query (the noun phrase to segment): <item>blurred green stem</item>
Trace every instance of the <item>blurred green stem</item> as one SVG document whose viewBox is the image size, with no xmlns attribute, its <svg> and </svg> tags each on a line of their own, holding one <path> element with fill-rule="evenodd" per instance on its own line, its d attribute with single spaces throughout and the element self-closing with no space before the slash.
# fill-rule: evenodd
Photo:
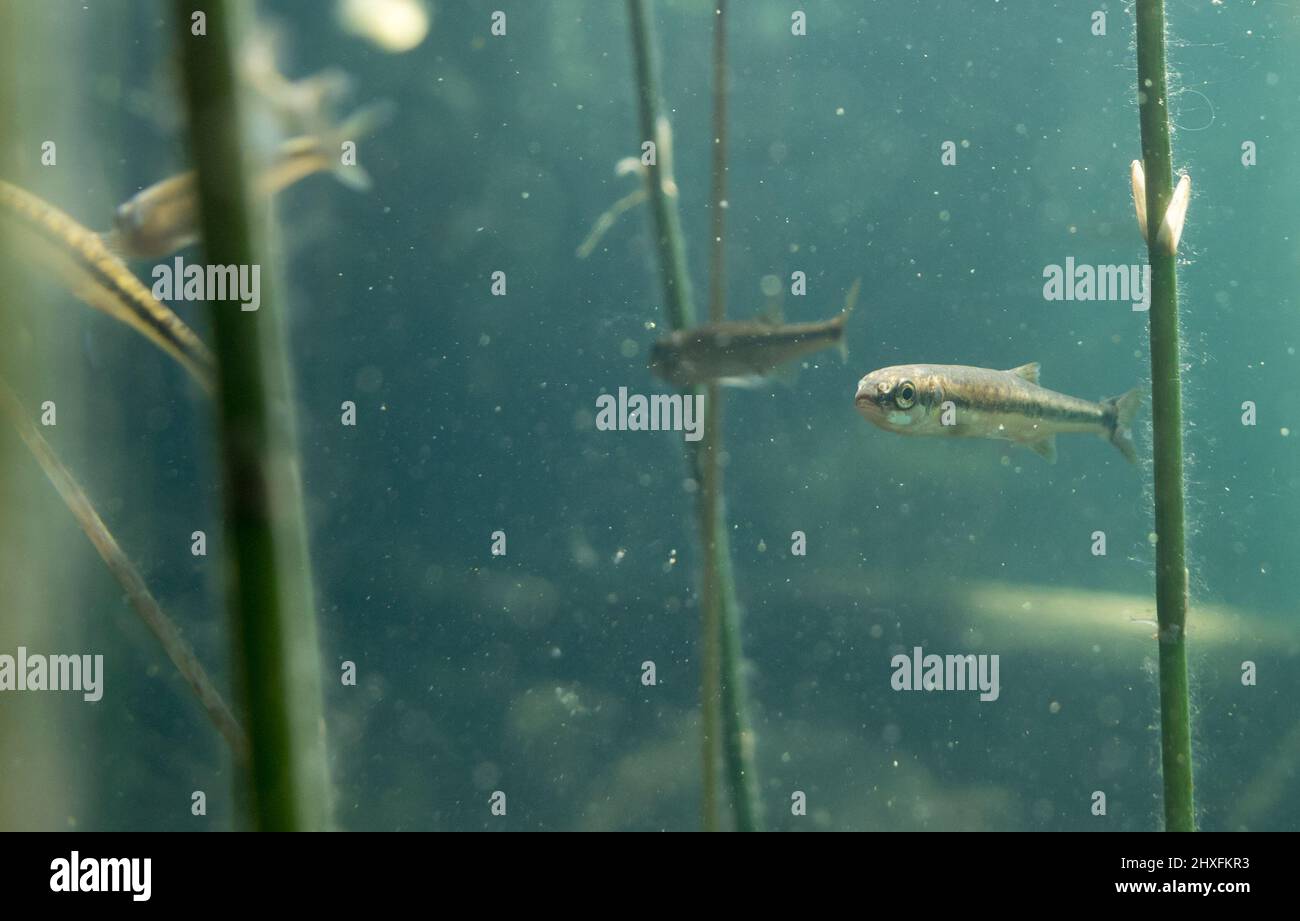
<svg viewBox="0 0 1300 921">
<path fill-rule="evenodd" d="M 283 309 L 268 290 L 270 270 L 262 273 L 261 309 L 246 313 L 234 301 L 209 303 L 218 369 L 216 403 L 221 456 L 226 543 L 226 591 L 232 630 L 235 685 L 250 743 L 249 805 L 253 826 L 260 830 L 316 830 L 330 825 L 316 622 L 300 494 L 288 360 L 282 342 Z M 173 11 L 189 125 L 189 145 L 196 169 L 204 252 L 210 264 L 251 266 L 257 263 L 234 75 L 235 5 L 216 0 L 202 4 L 207 34 L 193 35 L 194 4 L 176 0 Z"/>
<path fill-rule="evenodd" d="M 689 460 L 700 488 L 696 507 L 704 556 L 702 593 L 702 682 L 703 810 L 705 830 L 718 829 L 718 749 L 720 745 L 729 783 L 736 828 L 744 832 L 760 828 L 759 800 L 745 705 L 736 595 L 732 570 L 721 480 L 722 404 L 720 388 L 713 384 L 706 389 L 704 436 L 691 450 Z M 658 167 L 650 169 L 648 187 L 666 309 L 671 330 L 678 331 L 694 325 L 695 313 L 686 265 L 684 240 L 674 200 L 666 191 Z M 725 317 L 723 242 L 726 156 L 725 137 L 725 16 L 719 3 L 715 26 L 714 63 L 714 144 L 713 169 L 710 319 L 716 323 Z M 628 0 L 638 94 L 639 125 L 643 139 L 659 139 L 659 90 L 651 21 L 645 0 Z"/>
<path fill-rule="evenodd" d="M 724 763 L 727 769 L 737 830 L 761 830 L 762 818 L 742 665 L 743 658 L 738 603 L 735 592 L 722 481 L 723 388 L 714 383 L 708 388 L 703 455 L 707 528 L 706 534 L 711 550 L 708 563 L 717 574 L 713 582 L 714 594 L 710 601 L 716 612 L 711 629 L 716 631 L 719 653 Z M 727 58 L 726 54 L 727 0 L 716 0 L 713 54 L 713 134 L 710 205 L 711 209 L 710 323 L 725 321 L 725 217 L 727 209 Z"/>
<path fill-rule="evenodd" d="M 685 246 L 679 218 L 674 202 L 664 187 L 656 157 L 656 167 L 649 170 L 650 205 L 669 326 L 675 331 L 689 328 L 695 324 L 695 313 L 686 261 Z M 660 142 L 658 130 L 660 95 L 651 21 L 646 0 L 628 0 L 638 97 L 639 128 L 642 140 Z"/>
<path fill-rule="evenodd" d="M 1150 344 L 1151 353 L 1156 542 L 1156 575 L 1162 763 L 1166 830 L 1195 831 L 1188 683 L 1185 632 L 1188 598 L 1188 578 L 1185 559 L 1184 494 L 1176 254 L 1159 240 L 1158 232 L 1173 192 L 1166 77 L 1164 0 L 1137 0 L 1138 96 L 1146 190 L 1147 236 L 1151 269 Z"/>
<path fill-rule="evenodd" d="M 0 413 L 8 418 L 125 593 L 132 606 L 163 647 L 165 652 L 190 686 L 213 724 L 229 744 L 236 759 L 241 762 L 247 756 L 247 740 L 229 708 L 175 624 L 164 612 L 137 569 L 124 552 L 73 475 L 56 456 L 52 448 L 36 427 L 4 379 L 0 377 Z"/>
</svg>

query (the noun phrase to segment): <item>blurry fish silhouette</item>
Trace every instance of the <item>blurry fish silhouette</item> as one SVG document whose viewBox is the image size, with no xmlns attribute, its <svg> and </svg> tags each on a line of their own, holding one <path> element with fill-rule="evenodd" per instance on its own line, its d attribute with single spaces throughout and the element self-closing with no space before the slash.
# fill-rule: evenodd
<svg viewBox="0 0 1300 921">
<path fill-rule="evenodd" d="M 244 84 L 255 93 L 254 100 L 274 118 L 280 137 L 325 134 L 330 130 L 336 105 L 352 91 L 352 80 L 344 71 L 332 68 L 295 80 L 285 77 L 277 64 L 281 32 L 276 26 L 266 23 L 251 31 L 240 53 L 239 73 Z"/>
<path fill-rule="evenodd" d="M 112 251 L 124 257 L 145 259 L 163 257 L 198 241 L 198 226 L 196 176 L 191 170 L 157 183 L 136 194 L 116 209 L 113 228 L 104 236 L 104 244 Z M 349 187 L 362 190 L 370 188 L 370 177 L 359 164 L 346 165 L 341 155 L 341 144 L 346 140 L 354 141 L 371 133 L 391 116 L 392 104 L 381 102 L 360 110 L 326 135 L 291 138 L 279 146 L 273 163 L 259 175 L 255 187 L 256 195 L 270 198 L 299 181 L 316 173 L 328 171 Z"/>
<path fill-rule="evenodd" d="M 763 321 L 723 322 L 675 332 L 652 346 L 650 369 L 658 376 L 680 388 L 713 381 L 736 386 L 755 386 L 776 369 L 776 378 L 788 380 L 795 369 L 780 367 L 798 358 L 834 346 L 846 357 L 847 349 L 844 340 L 845 324 L 856 302 L 861 280 L 854 281 L 841 314 L 828 320 L 812 323 L 784 324 L 775 318 Z"/>
</svg>

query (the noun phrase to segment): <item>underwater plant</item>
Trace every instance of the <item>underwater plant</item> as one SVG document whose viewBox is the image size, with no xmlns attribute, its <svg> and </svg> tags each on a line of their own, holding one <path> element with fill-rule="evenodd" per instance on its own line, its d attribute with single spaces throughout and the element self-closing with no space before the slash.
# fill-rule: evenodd
<svg viewBox="0 0 1300 921">
<path fill-rule="evenodd" d="M 78 482 L 58 458 L 4 379 L 0 376 L 0 413 L 9 420 L 96 549 L 141 618 L 162 645 L 167 655 L 190 686 L 213 724 L 226 740 L 237 760 L 242 760 L 247 754 L 247 741 L 237 720 L 176 625 L 165 613 L 148 587 L 136 566 L 130 561 Z"/>
<path fill-rule="evenodd" d="M 721 744 L 737 830 L 759 830 L 761 822 L 756 771 L 753 765 L 742 673 L 738 612 L 721 483 L 721 389 L 715 381 L 706 388 L 704 438 L 688 449 L 688 460 L 698 483 L 697 508 L 704 560 L 702 578 L 702 673 L 703 817 L 705 830 L 717 830 L 717 747 Z M 695 326 L 695 314 L 686 262 L 686 249 L 674 198 L 664 187 L 664 178 L 657 165 L 650 169 L 646 183 L 669 325 L 675 333 Z M 713 245 L 711 249 L 710 320 L 716 324 L 725 318 L 724 280 L 723 271 L 726 150 L 725 111 L 725 2 L 715 3 L 712 211 Z M 643 139 L 662 137 L 657 67 L 654 57 L 651 20 L 645 0 L 627 0 L 638 95 L 639 128 Z"/>
<path fill-rule="evenodd" d="M 0 414 L 19 439 L 5 438 L 2 477 L 6 490 L 21 490 L 18 462 L 8 459 L 9 446 L 22 442 L 120 587 L 126 600 L 157 640 L 239 763 L 247 756 L 247 739 L 234 714 L 174 620 L 166 613 L 76 477 L 43 434 L 9 382 L 32 385 L 36 362 L 29 347 L 32 332 L 10 311 L 36 300 L 29 285 L 39 268 L 46 271 L 74 297 L 140 333 L 185 369 L 207 394 L 211 389 L 211 357 L 200 339 L 168 307 L 155 299 L 125 264 L 103 244 L 101 237 L 48 201 L 5 180 L 0 180 L 0 284 L 6 296 L 0 312 Z M 41 580 L 25 568 L 14 568 L 15 584 L 5 586 L 8 598 L 30 614 L 10 618 L 28 644 L 41 635 L 37 628 L 49 615 L 36 600 Z M 44 523 L 12 502 L 5 502 L 5 537 L 27 550 L 44 541 Z M 0 104 L 0 124 L 13 125 L 19 121 L 15 108 L 7 99 Z M 6 37 L 17 33 L 17 28 L 0 30 Z"/>
<path fill-rule="evenodd" d="M 1186 644 L 1188 581 L 1185 554 L 1184 489 L 1176 259 L 1188 186 L 1185 175 L 1176 194 L 1172 179 L 1163 0 L 1136 0 L 1138 92 L 1142 162 L 1134 165 L 1134 190 L 1140 224 L 1146 218 L 1144 230 L 1151 269 L 1150 344 L 1151 359 L 1156 553 L 1156 591 L 1159 652 L 1160 721 L 1165 822 L 1168 831 L 1195 831 Z"/>
<path fill-rule="evenodd" d="M 329 801 L 315 617 L 301 501 L 286 356 L 281 337 L 282 313 L 264 292 L 260 310 L 248 312 L 217 301 L 210 304 L 217 372 L 216 406 L 223 482 L 228 603 L 238 703 L 250 738 L 248 811 L 258 830 L 316 830 L 329 826 Z M 215 1 L 197 13 L 186 2 L 173 5 L 192 158 L 195 164 L 203 248 L 209 264 L 245 266 L 259 262 L 247 183 L 232 52 L 237 30 L 233 5 Z M 206 16 L 201 35 L 194 17 Z"/>
</svg>

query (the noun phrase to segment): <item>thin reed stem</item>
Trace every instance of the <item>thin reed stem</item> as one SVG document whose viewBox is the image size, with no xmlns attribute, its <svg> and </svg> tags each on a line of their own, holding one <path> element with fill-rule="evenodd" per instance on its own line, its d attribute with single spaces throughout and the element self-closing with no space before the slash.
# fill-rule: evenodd
<svg viewBox="0 0 1300 921">
<path fill-rule="evenodd" d="M 166 614 L 150 591 L 138 570 L 126 555 L 71 472 L 63 465 L 49 444 L 36 427 L 7 383 L 0 379 L 0 410 L 8 419 L 126 594 L 133 608 L 161 644 L 167 655 L 190 686 L 209 719 L 229 744 L 236 758 L 242 760 L 247 757 L 247 739 L 230 709 L 173 621 Z"/>
<path fill-rule="evenodd" d="M 1189 577 L 1186 570 L 1179 328 L 1175 247 L 1163 245 L 1158 232 L 1173 192 L 1166 72 L 1164 0 L 1137 0 L 1138 99 L 1147 202 L 1149 260 L 1151 267 L 1150 333 L 1155 497 L 1156 568 L 1162 767 L 1166 830 L 1195 831 L 1188 680 L 1185 640 Z"/>
<path fill-rule="evenodd" d="M 701 639 L 701 690 L 703 822 L 706 831 L 719 828 L 719 747 L 726 768 L 736 829 L 746 831 L 759 829 L 760 816 L 755 769 L 752 762 L 752 735 L 746 720 L 736 594 L 731 563 L 722 487 L 722 393 L 717 385 L 706 387 L 704 436 L 687 454 L 699 488 L 697 508 L 703 553 Z M 694 310 L 685 259 L 685 247 L 674 200 L 663 187 L 667 176 L 652 167 L 647 184 L 669 325 L 674 331 L 688 328 L 694 324 Z M 725 319 L 724 218 L 726 157 L 725 106 L 725 3 L 716 8 L 714 55 L 714 142 L 711 208 L 713 235 L 710 269 L 710 319 L 715 323 Z M 645 0 L 628 0 L 638 95 L 639 124 L 643 139 L 659 138 L 659 93 L 652 25 Z"/>
<path fill-rule="evenodd" d="M 292 395 L 282 334 L 282 307 L 268 289 L 269 270 L 262 273 L 261 309 L 247 313 L 234 303 L 209 303 L 217 368 L 216 407 L 223 481 L 227 600 L 231 624 L 236 693 L 250 741 L 247 799 L 253 826 L 260 830 L 316 830 L 330 826 L 317 634 L 300 490 Z M 204 3 L 206 34 L 193 35 L 194 4 L 176 0 L 173 11 L 188 120 L 190 150 L 195 164 L 204 251 L 209 264 L 237 266 L 259 265 L 233 67 L 236 5 L 217 0 Z"/>
</svg>

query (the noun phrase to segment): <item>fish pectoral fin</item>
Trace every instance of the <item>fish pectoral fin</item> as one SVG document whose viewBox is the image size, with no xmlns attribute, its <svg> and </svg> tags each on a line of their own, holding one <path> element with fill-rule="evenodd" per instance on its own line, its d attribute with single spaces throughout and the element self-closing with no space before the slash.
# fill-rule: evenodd
<svg viewBox="0 0 1300 921">
<path fill-rule="evenodd" d="M 761 375 L 737 376 L 725 377 L 717 379 L 717 383 L 722 386 L 743 389 L 749 389 L 753 390 L 763 388 L 768 382 L 766 378 Z"/>
<path fill-rule="evenodd" d="M 1050 435 L 1038 440 L 1025 442 L 1026 446 L 1042 457 L 1050 464 L 1055 464 L 1057 459 L 1056 444 L 1056 440 L 1054 435 Z"/>
<path fill-rule="evenodd" d="M 1007 372 L 1016 375 L 1027 381 L 1036 385 L 1039 383 L 1039 377 L 1042 365 L 1038 362 L 1031 362 L 1010 370 Z"/>
<path fill-rule="evenodd" d="M 1056 463 L 1056 436 L 1049 434 L 1049 436 L 1035 441 L 1027 441 L 1023 444 L 1049 463 Z"/>
</svg>

